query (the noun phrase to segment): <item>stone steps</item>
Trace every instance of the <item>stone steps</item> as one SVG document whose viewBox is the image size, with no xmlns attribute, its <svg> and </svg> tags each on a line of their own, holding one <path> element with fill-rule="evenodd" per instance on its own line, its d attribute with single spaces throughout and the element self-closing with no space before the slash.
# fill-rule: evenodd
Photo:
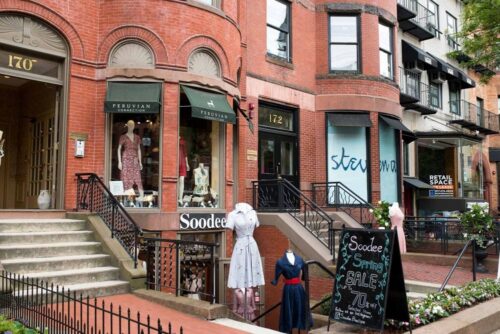
<svg viewBox="0 0 500 334">
<path fill-rule="evenodd" d="M 0 245 L 5 244 L 10 244 L 43 243 L 70 242 L 75 242 L 88 241 L 93 240 L 93 231 L 88 231 L 83 230 L 81 231 L 53 231 L 31 232 L 0 232 Z"/>
<path fill-rule="evenodd" d="M 78 231 L 85 230 L 86 226 L 86 222 L 82 220 L 64 219 L 0 219 L 0 232 L 30 232 L 53 231 Z"/>
<path fill-rule="evenodd" d="M 102 247 L 100 242 L 95 241 L 93 232 L 88 230 L 85 220 L 65 219 L 58 216 L 52 219 L 46 217 L 39 219 L 16 216 L 14 218 L 0 219 L 0 263 L 6 271 L 36 280 L 41 286 L 45 284 L 52 284 L 60 289 L 75 291 L 79 295 L 92 297 L 129 292 L 130 288 L 128 282 L 119 280 L 119 268 L 110 266 L 111 262 L 111 256 L 102 253 Z M 21 297 L 27 293 L 18 283 L 14 296 Z M 28 292 L 32 294 L 42 294 L 42 289 L 32 289 Z"/>
<path fill-rule="evenodd" d="M 71 255 L 79 255 L 98 254 L 101 250 L 101 245 L 99 242 L 89 241 L 84 242 L 69 242 L 63 243 L 41 244 L 16 244 L 0 245 L 0 259 L 28 258 L 32 258 L 56 256 L 60 254 Z"/>
</svg>

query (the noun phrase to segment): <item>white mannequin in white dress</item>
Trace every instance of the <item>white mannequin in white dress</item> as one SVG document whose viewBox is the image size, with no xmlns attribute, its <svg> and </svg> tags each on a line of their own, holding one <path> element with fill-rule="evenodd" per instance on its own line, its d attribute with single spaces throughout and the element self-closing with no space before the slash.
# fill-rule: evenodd
<svg viewBox="0 0 500 334">
<path fill-rule="evenodd" d="M 236 233 L 236 240 L 231 259 L 228 280 L 228 288 L 244 288 L 260 286 L 265 284 L 264 279 L 264 274 L 260 255 L 257 243 L 253 237 L 253 230 L 259 226 L 256 212 L 248 203 L 237 203 L 234 210 L 228 214 L 226 228 L 234 229 Z"/>
</svg>

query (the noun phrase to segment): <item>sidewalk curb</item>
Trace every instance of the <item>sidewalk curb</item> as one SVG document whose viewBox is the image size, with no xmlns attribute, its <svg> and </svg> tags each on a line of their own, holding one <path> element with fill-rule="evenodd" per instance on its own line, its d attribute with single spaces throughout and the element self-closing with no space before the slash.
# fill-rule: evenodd
<svg viewBox="0 0 500 334">
<path fill-rule="evenodd" d="M 446 334 L 444 333 L 453 334 L 489 334 L 500 328 L 500 323 L 499 319 L 500 315 L 500 297 L 482 303 L 466 309 L 444 319 L 437 321 L 425 326 L 413 330 L 413 333 L 418 334 L 433 334 L 437 333 Z M 404 334 L 409 334 L 409 332 L 405 332 Z"/>
</svg>

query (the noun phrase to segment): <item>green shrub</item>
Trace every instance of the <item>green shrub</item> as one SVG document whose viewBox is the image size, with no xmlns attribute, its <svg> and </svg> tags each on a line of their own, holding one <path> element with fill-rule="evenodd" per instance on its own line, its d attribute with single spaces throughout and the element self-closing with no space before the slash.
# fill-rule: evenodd
<svg viewBox="0 0 500 334">
<path fill-rule="evenodd" d="M 0 333 L 3 334 L 38 334 L 42 333 L 39 329 L 33 329 L 27 328 L 21 323 L 20 322 L 9 319 L 2 315 L 0 315 Z M 48 329 L 46 328 L 43 333 L 45 333 L 44 334 L 48 333 Z"/>
<path fill-rule="evenodd" d="M 408 306 L 411 321 L 413 328 L 419 327 L 449 316 L 471 306 L 500 296 L 500 282 L 492 279 L 484 279 L 479 281 L 469 283 L 461 287 L 455 287 L 447 289 L 441 292 L 429 293 L 424 299 L 413 300 L 409 301 Z M 406 330 L 409 329 L 408 323 L 400 322 L 389 319 L 385 324 L 385 328 L 389 328 Z M 330 315 L 331 300 L 320 306 L 321 314 L 326 315 Z M 323 300 L 331 296 L 327 295 L 322 298 Z"/>
</svg>

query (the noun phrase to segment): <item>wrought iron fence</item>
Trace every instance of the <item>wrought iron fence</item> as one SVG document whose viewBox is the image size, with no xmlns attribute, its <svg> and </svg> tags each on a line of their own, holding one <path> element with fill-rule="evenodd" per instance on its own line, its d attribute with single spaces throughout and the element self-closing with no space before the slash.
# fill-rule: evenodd
<svg viewBox="0 0 500 334">
<path fill-rule="evenodd" d="M 317 239 L 327 247 L 334 256 L 335 243 L 330 231 L 333 229 L 333 219 L 315 203 L 315 201 L 310 199 L 306 196 L 290 182 L 285 179 L 276 179 L 272 180 L 252 181 L 253 195 L 253 206 L 257 211 L 266 212 L 286 212 L 302 225 Z"/>
<path fill-rule="evenodd" d="M 417 16 L 415 17 L 410 19 L 410 20 L 432 32 L 433 32 L 436 27 L 436 17 L 434 13 L 432 12 L 426 7 L 417 1 L 416 7 L 417 5 L 417 12 L 416 10 Z"/>
<path fill-rule="evenodd" d="M 154 290 L 172 292 L 177 296 L 183 295 L 196 300 L 204 300 L 214 304 L 216 297 L 216 289 L 217 273 L 215 252 L 218 245 L 213 243 L 181 240 L 173 239 L 145 238 L 141 248 L 141 252 L 144 250 L 146 254 L 145 258 L 147 271 L 147 287 Z"/>
<path fill-rule="evenodd" d="M 50 334 L 55 333 L 79 333 L 83 334 L 96 333 L 118 333 L 122 334 L 141 333 L 174 334 L 184 332 L 181 326 L 178 331 L 173 331 L 171 322 L 164 328 L 159 318 L 156 322 L 148 315 L 144 317 L 139 311 L 134 316 L 129 308 L 125 309 L 112 303 L 106 304 L 104 300 L 99 301 L 95 298 L 84 297 L 73 292 L 52 284 L 16 274 L 1 271 L 0 276 L 0 313 L 11 319 L 17 320 L 30 328 L 39 328 L 42 332 L 46 331 Z"/>
<path fill-rule="evenodd" d="M 400 67 L 400 80 L 399 84 L 401 93 L 405 94 L 414 98 L 415 99 L 420 100 L 421 96 L 420 95 L 420 81 L 421 83 L 420 73 L 411 72 L 407 69 Z"/>
<path fill-rule="evenodd" d="M 421 242 L 438 243 L 441 254 L 457 253 L 467 241 L 465 237 L 462 225 L 458 218 L 436 217 L 406 217 L 403 225 L 408 244 L 409 243 L 414 242 Z M 496 230 L 495 237 L 491 241 L 495 243 L 495 253 L 499 254 L 499 246 L 498 241 L 500 237 L 500 222 L 495 222 Z M 453 246 L 449 245 L 452 241 Z"/>
<path fill-rule="evenodd" d="M 373 214 L 369 211 L 374 207 L 341 182 L 326 182 L 324 183 L 312 183 L 312 196 L 313 200 L 318 206 L 332 208 L 346 213 L 360 224 L 368 228 L 372 227 L 374 220 Z"/>
<path fill-rule="evenodd" d="M 137 267 L 137 262 L 138 238 L 142 232 L 140 228 L 130 216 L 121 204 L 115 198 L 99 177 L 93 173 L 77 173 L 77 196 L 76 211 L 85 210 L 96 213 L 100 216 L 111 231 L 111 237 L 117 239 L 134 261 L 134 266 Z"/>
</svg>

